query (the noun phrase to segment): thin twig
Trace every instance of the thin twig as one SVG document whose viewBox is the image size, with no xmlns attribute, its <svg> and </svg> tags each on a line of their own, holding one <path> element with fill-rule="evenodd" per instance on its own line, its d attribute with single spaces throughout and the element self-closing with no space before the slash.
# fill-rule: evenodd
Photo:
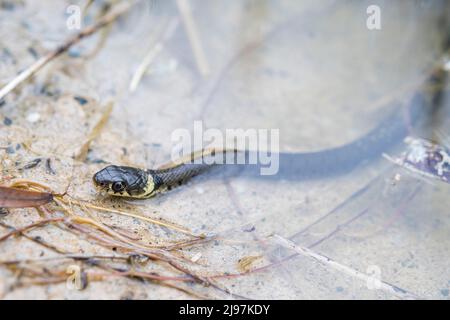
<svg viewBox="0 0 450 320">
<path fill-rule="evenodd" d="M 405 299 L 418 299 L 418 296 L 405 290 L 381 280 L 368 275 L 364 273 L 349 267 L 338 262 L 328 257 L 315 252 L 305 247 L 300 246 L 289 240 L 280 236 L 275 234 L 273 238 L 276 243 L 282 246 L 293 250 L 299 254 L 309 257 L 324 265 L 332 268 L 348 275 L 354 278 L 365 281 L 367 283 L 377 281 L 374 284 L 376 288 L 382 290 L 400 298 Z"/>
<path fill-rule="evenodd" d="M 204 238 L 204 235 L 196 235 L 184 228 L 178 227 L 158 220 L 132 213 L 103 207 L 92 205 L 87 203 L 83 205 L 89 208 L 98 210 L 117 214 L 134 218 L 154 224 L 166 227 L 171 229 L 176 230 L 181 233 L 197 238 Z"/>
<path fill-rule="evenodd" d="M 52 60 L 68 50 L 72 46 L 84 38 L 90 36 L 100 29 L 111 23 L 123 14 L 127 12 L 138 0 L 130 2 L 123 2 L 119 4 L 92 26 L 87 27 L 74 36 L 70 38 L 64 43 L 42 57 L 30 66 L 20 73 L 11 81 L 0 90 L 0 101 L 9 93 L 13 90 L 20 84 L 32 76 L 48 63 Z"/>
<path fill-rule="evenodd" d="M 177 28 L 179 23 L 179 18 L 173 18 L 170 22 L 168 27 L 163 36 L 161 40 L 159 41 L 153 46 L 151 48 L 145 56 L 143 60 L 139 65 L 136 71 L 133 76 L 129 86 L 129 91 L 134 92 L 139 84 L 143 76 L 148 69 L 150 65 L 162 50 L 166 41 L 171 37 Z"/>
<path fill-rule="evenodd" d="M 78 161 L 85 161 L 89 150 L 90 145 L 95 138 L 99 135 L 106 124 L 110 116 L 113 109 L 113 102 L 109 102 L 105 108 L 105 109 L 100 119 L 97 124 L 96 124 L 83 144 L 75 158 Z"/>
<path fill-rule="evenodd" d="M 21 234 L 24 232 L 34 228 L 37 227 L 48 224 L 53 223 L 64 221 L 65 218 L 53 218 L 49 219 L 41 220 L 26 226 L 22 228 L 15 229 L 4 235 L 0 237 L 0 242 L 5 240 L 12 236 L 16 235 L 17 234 Z"/>
<path fill-rule="evenodd" d="M 204 77 L 209 76 L 210 70 L 204 51 L 195 23 L 188 0 L 177 0 L 176 3 L 185 27 L 195 59 L 200 74 Z"/>
</svg>

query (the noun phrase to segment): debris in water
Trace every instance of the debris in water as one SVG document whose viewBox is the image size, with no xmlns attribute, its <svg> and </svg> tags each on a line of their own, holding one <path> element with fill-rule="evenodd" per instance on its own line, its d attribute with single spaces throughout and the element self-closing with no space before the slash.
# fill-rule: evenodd
<svg viewBox="0 0 450 320">
<path fill-rule="evenodd" d="M 404 142 L 408 144 L 408 149 L 398 158 L 392 158 L 384 153 L 384 157 L 393 162 L 413 172 L 435 179 L 450 183 L 450 150 L 438 144 L 428 140 L 419 138 L 407 137 Z"/>
</svg>

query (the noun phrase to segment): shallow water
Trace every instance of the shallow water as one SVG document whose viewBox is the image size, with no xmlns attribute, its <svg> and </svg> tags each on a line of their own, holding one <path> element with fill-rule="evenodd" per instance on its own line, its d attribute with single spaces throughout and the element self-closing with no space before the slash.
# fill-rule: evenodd
<svg viewBox="0 0 450 320">
<path fill-rule="evenodd" d="M 109 163 L 152 168 L 169 160 L 174 147 L 170 137 L 177 128 L 194 131 L 194 121 L 202 121 L 203 129 L 279 129 L 279 151 L 288 152 L 318 151 L 346 144 L 366 134 L 395 109 L 408 101 L 421 85 L 429 67 L 441 57 L 443 44 L 449 33 L 449 8 L 445 1 L 424 2 L 252 1 L 189 1 L 204 58 L 196 58 L 183 22 L 174 4 L 154 0 L 141 3 L 113 26 L 102 49 L 87 59 L 80 58 L 92 52 L 99 40 L 98 36 L 87 39 L 53 62 L 29 82 L 8 96 L 0 110 L 2 116 L 12 120 L 12 125 L 1 125 L 0 146 L 14 146 L 27 140 L 39 155 L 22 148 L 11 153 L 2 150 L 2 181 L 8 176 L 44 182 L 62 192 L 71 178 L 70 192 L 79 199 L 101 200 L 91 182 L 92 174 Z M 193 248 L 187 251 L 192 256 L 199 254 L 210 270 L 233 273 L 239 271 L 244 257 L 259 257 L 250 266 L 250 270 L 281 260 L 280 264 L 239 278 L 221 279 L 221 283 L 234 293 L 252 298 L 295 299 L 388 299 L 413 297 L 447 299 L 450 287 L 449 248 L 450 241 L 449 184 L 421 176 L 378 156 L 369 163 L 363 163 L 349 173 L 299 181 L 249 179 L 243 176 L 206 175 L 168 193 L 142 202 L 112 202 L 118 206 L 135 208 L 205 233 L 218 233 L 224 241 Z M 0 9 L 0 55 L 1 59 L 0 84 L 4 84 L 35 59 L 28 48 L 34 48 L 40 56 L 63 41 L 71 32 L 66 29 L 65 1 L 25 2 L 11 10 Z M 69 291 L 62 285 L 20 288 L 3 294 L 5 298 L 37 297 L 44 298 L 120 298 L 131 294 L 135 298 L 185 298 L 186 294 L 151 284 L 143 284 L 124 279 L 94 283 L 82 291 Z M 431 137 L 442 144 L 448 135 L 450 106 L 447 82 L 440 100 L 440 110 L 425 127 L 411 129 L 412 136 Z M 115 104 L 109 123 L 91 146 L 87 161 L 77 164 L 72 158 L 100 116 L 100 107 L 111 99 Z M 385 287 L 373 288 L 369 280 L 322 262 L 307 254 L 285 259 L 307 247 L 314 253 L 331 258 L 338 265 L 376 277 L 404 291 L 394 292 Z M 1 259 L 36 256 L 36 249 L 23 240 L 1 244 Z M 66 246 L 74 250 L 102 251 L 89 243 L 81 243 L 57 229 L 32 231 L 49 239 L 67 237 Z M 128 89 L 134 73 L 144 58 L 159 43 L 161 47 L 133 93 Z M 373 3 L 381 8 L 381 30 L 368 30 L 366 9 Z M 44 165 L 24 172 L 16 169 L 37 157 L 50 158 L 56 174 L 49 174 Z M 11 224 L 25 224 L 34 213 L 22 209 L 25 215 L 11 214 L 4 218 Z M 393 157 L 399 156 L 407 145 L 400 141 L 387 152 Z M 106 216 L 125 228 L 134 226 L 134 222 Z M 298 247 L 291 247 L 273 234 L 294 242 Z M 80 104 L 73 96 L 87 98 L 88 104 Z M 152 229 L 159 237 L 171 236 L 160 230 Z M 0 270 L 3 280 L 10 276 L 6 270 Z"/>
</svg>

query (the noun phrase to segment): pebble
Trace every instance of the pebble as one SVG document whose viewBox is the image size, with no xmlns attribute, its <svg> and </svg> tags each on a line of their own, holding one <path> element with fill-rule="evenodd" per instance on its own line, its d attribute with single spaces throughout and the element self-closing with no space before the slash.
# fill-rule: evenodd
<svg viewBox="0 0 450 320">
<path fill-rule="evenodd" d="M 199 187 L 195 187 L 195 191 L 199 194 L 203 194 L 205 191 L 203 188 Z"/>
<path fill-rule="evenodd" d="M 8 146 L 5 150 L 7 154 L 14 154 L 15 152 L 14 148 L 12 146 Z"/>
<path fill-rule="evenodd" d="M 34 123 L 40 120 L 40 114 L 36 112 L 31 112 L 33 113 L 28 114 L 27 119 L 28 122 L 33 123 Z"/>
<path fill-rule="evenodd" d="M 75 96 L 74 98 L 80 105 L 84 105 L 89 101 L 86 98 L 79 96 Z"/>
<path fill-rule="evenodd" d="M 6 117 L 5 117 L 3 122 L 5 126 L 10 126 L 12 124 L 12 120 L 10 118 Z"/>
</svg>

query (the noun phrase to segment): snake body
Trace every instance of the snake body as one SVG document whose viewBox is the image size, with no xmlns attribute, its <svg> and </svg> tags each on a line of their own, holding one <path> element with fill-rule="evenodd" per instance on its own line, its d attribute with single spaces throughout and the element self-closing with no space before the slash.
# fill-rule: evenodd
<svg viewBox="0 0 450 320">
<path fill-rule="evenodd" d="M 299 153 L 287 153 L 283 152 L 279 154 L 279 171 L 274 175 L 260 175 L 261 164 L 254 165 L 248 164 L 238 165 L 241 175 L 275 179 L 300 180 L 347 173 L 363 163 L 380 156 L 383 152 L 399 142 L 407 135 L 411 126 L 435 111 L 440 91 L 435 89 L 443 82 L 446 73 L 439 69 L 434 71 L 424 87 L 416 92 L 410 100 L 408 108 L 403 108 L 400 104 L 393 106 L 393 112 L 365 135 L 350 143 L 337 147 L 315 152 Z M 167 168 L 156 170 L 146 170 L 130 167 L 110 165 L 95 174 L 93 178 L 94 184 L 102 190 L 111 195 L 139 199 L 146 199 L 182 183 L 194 176 L 201 174 L 212 167 L 212 165 L 203 163 L 181 163 Z M 243 151 L 248 159 L 253 151 Z"/>
</svg>

